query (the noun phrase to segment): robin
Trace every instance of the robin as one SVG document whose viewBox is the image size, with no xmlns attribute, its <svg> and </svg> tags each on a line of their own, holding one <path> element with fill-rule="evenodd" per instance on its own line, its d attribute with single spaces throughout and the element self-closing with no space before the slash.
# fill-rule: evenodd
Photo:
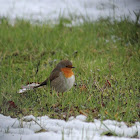
<svg viewBox="0 0 140 140">
<path fill-rule="evenodd" d="M 37 86 L 36 86 L 32 88 L 37 88 L 42 86 L 47 85 L 50 83 L 50 86 L 58 92 L 62 92 L 62 93 L 69 90 L 70 89 L 71 89 L 75 81 L 75 77 L 73 72 L 72 69 L 76 67 L 73 67 L 71 62 L 68 60 L 63 60 L 59 62 L 53 70 L 48 78 L 43 82 Z"/>
</svg>

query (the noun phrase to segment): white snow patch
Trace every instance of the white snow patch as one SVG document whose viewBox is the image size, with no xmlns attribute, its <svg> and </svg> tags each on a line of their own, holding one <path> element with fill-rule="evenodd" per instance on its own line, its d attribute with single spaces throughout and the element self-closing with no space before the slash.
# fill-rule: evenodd
<svg viewBox="0 0 140 140">
<path fill-rule="evenodd" d="M 47 116 L 37 117 L 31 116 L 33 115 L 23 117 L 22 119 L 12 118 L 11 117 L 0 114 L 0 139 L 3 140 L 9 140 L 7 139 L 14 140 L 21 140 L 19 139 L 26 140 L 57 140 L 55 139 L 60 140 L 63 138 L 66 140 L 84 140 L 114 140 L 120 140 L 118 139 L 126 140 L 130 140 L 132 136 L 133 137 L 135 136 L 139 138 L 140 138 L 140 123 L 136 122 L 133 126 L 129 127 L 123 122 L 120 122 L 109 120 L 102 121 L 95 119 L 94 122 L 86 122 L 86 116 L 82 115 L 77 116 L 76 118 L 72 117 L 70 117 L 68 121 L 61 120 L 55 119 L 51 119 Z M 107 137 L 109 136 L 101 136 L 101 134 L 107 132 L 116 133 L 117 137 L 113 136 Z M 42 130 L 43 128 L 44 132 L 38 132 Z M 137 139 L 132 139 L 135 140 Z"/>
<path fill-rule="evenodd" d="M 21 90 L 20 88 L 18 92 L 19 93 L 23 93 L 28 91 L 29 90 L 33 90 L 34 87 L 40 85 L 37 83 L 31 83 L 33 84 L 29 84 L 25 86 L 22 86 Z"/>
<path fill-rule="evenodd" d="M 86 119 L 87 117 L 83 115 L 79 115 L 75 118 L 78 120 L 82 121 L 86 121 Z"/>
<path fill-rule="evenodd" d="M 3 16 L 8 17 L 13 20 L 17 18 L 22 18 L 35 21 L 51 21 L 55 23 L 56 23 L 60 16 L 67 18 L 70 18 L 71 14 L 80 18 L 77 18 L 72 20 L 72 25 L 83 22 L 83 16 L 86 20 L 88 18 L 94 21 L 100 18 L 101 17 L 109 17 L 113 19 L 115 19 L 114 18 L 119 20 L 123 17 L 128 15 L 131 19 L 135 21 L 136 19 L 134 12 L 139 13 L 140 11 L 140 1 L 138 0 L 1 0 L 0 3 L 0 16 Z"/>
<path fill-rule="evenodd" d="M 31 115 L 23 117 L 23 121 L 27 121 L 25 122 L 29 121 L 28 122 L 36 119 L 35 118 L 33 115 Z"/>
</svg>

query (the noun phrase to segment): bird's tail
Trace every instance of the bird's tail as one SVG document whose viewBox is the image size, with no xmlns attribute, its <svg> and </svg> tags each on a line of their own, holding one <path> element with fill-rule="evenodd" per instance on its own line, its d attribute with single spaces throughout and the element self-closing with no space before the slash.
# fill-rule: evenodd
<svg viewBox="0 0 140 140">
<path fill-rule="evenodd" d="M 45 81 L 38 85 L 33 87 L 33 88 L 37 88 L 42 86 L 47 85 L 48 81 L 48 79 L 45 80 Z"/>
</svg>

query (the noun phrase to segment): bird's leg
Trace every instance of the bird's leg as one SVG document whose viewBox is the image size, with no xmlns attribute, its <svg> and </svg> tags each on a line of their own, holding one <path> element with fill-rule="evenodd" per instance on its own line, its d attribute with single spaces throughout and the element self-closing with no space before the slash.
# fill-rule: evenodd
<svg viewBox="0 0 140 140">
<path fill-rule="evenodd" d="M 56 94 L 59 99 L 60 97 L 59 96 L 59 92 L 56 93 L 58 94 Z"/>
</svg>

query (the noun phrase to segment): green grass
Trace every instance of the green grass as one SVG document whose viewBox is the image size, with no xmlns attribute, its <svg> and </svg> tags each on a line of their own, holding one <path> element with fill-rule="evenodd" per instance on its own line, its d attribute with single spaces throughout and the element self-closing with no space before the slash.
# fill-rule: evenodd
<svg viewBox="0 0 140 140">
<path fill-rule="evenodd" d="M 129 21 L 128 18 L 119 22 L 115 21 L 113 23 L 106 19 L 101 19 L 93 23 L 89 21 L 86 21 L 82 24 L 78 26 L 68 27 L 64 26 L 66 20 L 61 18 L 59 24 L 52 26 L 48 24 L 39 25 L 35 24 L 33 26 L 30 22 L 22 20 L 17 20 L 15 25 L 10 25 L 7 19 L 1 17 L 0 32 L 0 113 L 14 117 L 20 117 L 24 115 L 32 114 L 36 116 L 47 115 L 52 118 L 67 119 L 71 116 L 75 116 L 79 114 L 87 115 L 87 121 L 93 121 L 94 118 L 100 118 L 101 120 L 108 119 L 120 121 L 124 121 L 129 124 L 139 121 L 140 99 L 140 95 L 139 93 L 140 87 L 140 30 L 139 25 Z M 17 92 L 22 86 L 32 82 L 42 82 L 48 77 L 51 71 L 59 61 L 65 59 L 70 59 L 75 67 L 74 71 L 76 78 L 76 85 L 69 91 L 64 93 L 62 97 L 61 92 L 58 97 L 55 91 L 51 94 L 50 93 L 49 87 L 46 87 L 27 92 L 23 94 L 18 94 Z M 18 108 L 9 107 L 8 101 L 13 101 Z M 111 87 L 107 83 L 107 79 L 110 83 Z"/>
</svg>

